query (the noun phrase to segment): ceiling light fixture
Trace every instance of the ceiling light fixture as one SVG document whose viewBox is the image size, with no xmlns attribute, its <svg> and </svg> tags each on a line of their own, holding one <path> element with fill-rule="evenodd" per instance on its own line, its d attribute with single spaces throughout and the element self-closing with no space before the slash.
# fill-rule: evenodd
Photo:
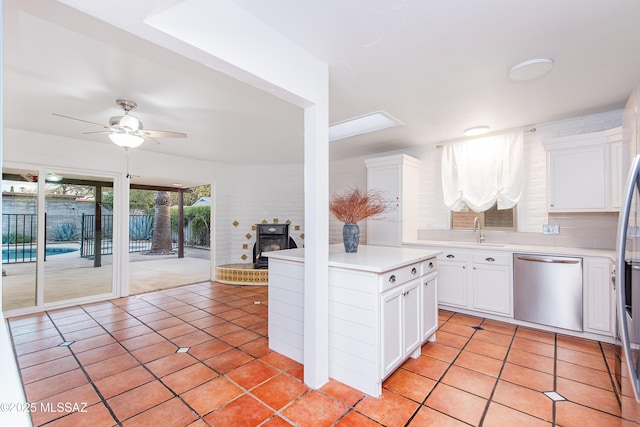
<svg viewBox="0 0 640 427">
<path fill-rule="evenodd" d="M 329 127 L 329 140 L 333 141 L 349 137 L 372 132 L 392 127 L 403 125 L 404 124 L 384 111 L 378 111 L 357 117 L 341 122 L 334 124 Z"/>
<path fill-rule="evenodd" d="M 63 177 L 55 172 L 49 172 L 46 174 L 46 178 L 45 180 L 49 182 L 59 182 L 63 180 Z"/>
<path fill-rule="evenodd" d="M 117 145 L 126 149 L 131 148 L 135 148 L 141 145 L 144 141 L 143 137 L 128 133 L 124 132 L 120 133 L 109 133 L 109 139 Z"/>
<path fill-rule="evenodd" d="M 512 81 L 526 81 L 535 79 L 548 73 L 553 68 L 554 62 L 551 58 L 534 58 L 519 63 L 513 66 L 508 70 L 507 75 Z"/>
<path fill-rule="evenodd" d="M 488 126 L 477 126 L 475 127 L 469 128 L 464 131 L 464 135 L 467 136 L 476 136 L 488 133 L 490 129 Z"/>
</svg>

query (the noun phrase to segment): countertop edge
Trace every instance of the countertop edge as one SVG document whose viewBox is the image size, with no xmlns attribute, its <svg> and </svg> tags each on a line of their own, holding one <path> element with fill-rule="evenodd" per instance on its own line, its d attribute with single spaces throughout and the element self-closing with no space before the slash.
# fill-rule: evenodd
<svg viewBox="0 0 640 427">
<path fill-rule="evenodd" d="M 548 246 L 524 245 L 505 244 L 457 242 L 445 241 L 435 241 L 418 240 L 414 241 L 406 241 L 402 244 L 411 248 L 424 246 L 450 248 L 475 250 L 480 249 L 491 251 L 503 251 L 524 253 L 583 257 L 605 257 L 610 259 L 615 262 L 616 256 L 616 251 L 607 249 L 594 249 L 566 247 Z"/>
<path fill-rule="evenodd" d="M 417 248 L 372 246 L 360 245 L 359 252 L 351 254 L 344 252 L 343 244 L 329 245 L 329 256 L 328 265 L 331 267 L 370 272 L 377 273 L 382 273 L 396 269 L 410 264 L 424 261 L 435 257 L 442 252 L 438 251 Z M 304 248 L 297 248 L 263 253 L 263 256 L 284 261 L 299 262 L 305 262 Z"/>
</svg>

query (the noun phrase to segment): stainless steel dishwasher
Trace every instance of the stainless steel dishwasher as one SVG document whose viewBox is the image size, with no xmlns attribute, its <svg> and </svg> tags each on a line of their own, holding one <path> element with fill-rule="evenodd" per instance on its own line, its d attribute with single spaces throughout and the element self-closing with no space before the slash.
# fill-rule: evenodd
<svg viewBox="0 0 640 427">
<path fill-rule="evenodd" d="M 551 256 L 515 253 L 514 258 L 514 315 L 515 319 L 561 328 L 579 331 L 583 331 L 583 293 L 582 258 Z"/>
</svg>

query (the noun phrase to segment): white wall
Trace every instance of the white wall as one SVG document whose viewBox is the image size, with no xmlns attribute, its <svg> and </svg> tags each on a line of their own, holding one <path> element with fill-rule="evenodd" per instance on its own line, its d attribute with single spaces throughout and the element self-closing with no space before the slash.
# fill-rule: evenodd
<svg viewBox="0 0 640 427">
<path fill-rule="evenodd" d="M 107 173 L 126 174 L 127 163 L 125 151 L 111 143 L 99 143 L 78 139 L 65 138 L 51 135 L 5 128 L 3 136 L 3 162 L 16 162 L 84 170 L 90 170 Z M 195 182 L 203 184 L 211 184 L 213 180 L 214 163 L 200 160 L 162 154 L 133 148 L 130 152 L 130 172 L 135 175 L 181 181 Z"/>
<path fill-rule="evenodd" d="M 255 233 L 251 226 L 264 221 L 271 224 L 275 219 L 282 224 L 290 221 L 289 233 L 299 247 L 304 246 L 304 165 L 300 164 L 245 164 L 241 165 L 217 164 L 215 181 L 214 202 L 217 246 L 215 255 L 216 265 L 236 263 L 252 262 Z"/>
<path fill-rule="evenodd" d="M 549 138 L 601 131 L 620 126 L 622 122 L 622 109 L 607 112 L 576 117 L 560 121 L 532 125 L 528 128 L 535 127 L 537 132 L 526 132 L 524 138 L 525 186 L 521 200 L 518 205 L 518 232 L 523 233 L 542 233 L 542 225 L 549 222 L 546 206 L 546 154 L 541 141 Z M 443 201 L 441 178 L 441 151 L 432 145 L 425 146 L 389 153 L 382 153 L 372 156 L 360 157 L 331 162 L 330 189 L 331 195 L 337 190 L 353 186 L 366 187 L 366 169 L 363 162 L 367 158 L 378 157 L 401 152 L 416 157 L 421 161 L 419 171 L 420 187 L 418 229 L 424 231 L 449 229 L 449 212 Z M 615 235 L 615 230 L 610 230 L 615 222 L 610 215 L 590 215 L 586 220 L 584 216 L 563 217 L 561 231 L 574 229 L 578 237 L 565 239 L 564 245 L 582 245 L 590 247 L 609 247 L 610 243 L 607 236 Z M 591 223 L 590 229 L 598 230 L 596 237 L 584 237 L 585 226 L 571 227 L 575 224 Z M 330 226 L 330 241 L 341 241 L 337 226 Z"/>
</svg>

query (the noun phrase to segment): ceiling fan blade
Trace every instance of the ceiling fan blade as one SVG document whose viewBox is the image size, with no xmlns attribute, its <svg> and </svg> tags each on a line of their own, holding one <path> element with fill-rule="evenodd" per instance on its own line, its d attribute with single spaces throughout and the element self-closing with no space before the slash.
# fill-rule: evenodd
<svg viewBox="0 0 640 427">
<path fill-rule="evenodd" d="M 52 115 L 58 116 L 64 118 L 70 119 L 87 123 L 99 126 L 104 128 L 107 129 L 107 126 L 106 126 L 102 124 L 85 120 L 73 117 L 60 114 L 56 113 L 52 113 Z"/>
<path fill-rule="evenodd" d="M 161 144 L 160 141 L 157 140 L 149 135 L 145 135 L 145 140 L 149 141 L 154 145 L 159 145 Z"/>
<path fill-rule="evenodd" d="M 100 131 L 86 132 L 81 133 L 83 134 L 108 134 L 111 132 L 107 130 L 103 130 L 105 131 Z"/>
<path fill-rule="evenodd" d="M 144 132 L 149 136 L 153 138 L 187 138 L 187 133 L 168 131 L 143 129 L 143 133 Z"/>
</svg>

